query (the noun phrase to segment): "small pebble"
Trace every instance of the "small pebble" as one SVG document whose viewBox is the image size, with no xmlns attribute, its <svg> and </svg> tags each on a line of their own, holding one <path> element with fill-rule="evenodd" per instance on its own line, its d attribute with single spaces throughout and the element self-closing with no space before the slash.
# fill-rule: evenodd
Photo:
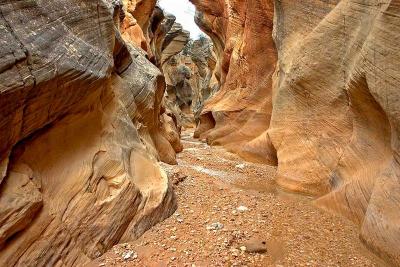
<svg viewBox="0 0 400 267">
<path fill-rule="evenodd" d="M 238 206 L 236 210 L 240 212 L 244 212 L 249 210 L 247 207 L 243 206 L 239 206 L 239 208 Z"/>
</svg>

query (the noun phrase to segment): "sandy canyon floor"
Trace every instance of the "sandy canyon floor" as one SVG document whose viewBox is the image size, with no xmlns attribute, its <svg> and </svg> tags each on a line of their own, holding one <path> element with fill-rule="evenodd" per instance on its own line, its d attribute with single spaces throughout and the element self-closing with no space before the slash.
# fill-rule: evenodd
<svg viewBox="0 0 400 267">
<path fill-rule="evenodd" d="M 358 237 L 356 226 L 348 220 L 321 210 L 312 204 L 313 199 L 280 191 L 274 184 L 275 167 L 248 163 L 221 148 L 209 146 L 191 138 L 191 132 L 185 132 L 182 139 L 185 149 L 178 157 L 179 166 L 162 165 L 176 185 L 175 191 L 177 195 L 179 208 L 173 216 L 152 228 L 134 243 L 120 244 L 98 259 L 89 264 L 89 266 L 262 266 L 386 266 L 380 259 L 366 249 Z M 260 251 L 254 253 L 248 251 Z"/>
</svg>

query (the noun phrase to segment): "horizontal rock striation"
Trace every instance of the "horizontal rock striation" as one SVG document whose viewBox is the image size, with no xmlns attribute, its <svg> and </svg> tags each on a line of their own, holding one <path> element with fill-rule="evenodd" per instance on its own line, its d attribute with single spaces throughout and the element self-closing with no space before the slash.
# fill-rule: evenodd
<svg viewBox="0 0 400 267">
<path fill-rule="evenodd" d="M 155 5 L 141 5 L 130 0 L 127 5 L 127 12 L 123 20 L 124 26 L 129 18 L 134 18 L 135 14 L 145 7 L 146 12 L 150 7 L 154 8 L 146 22 L 143 30 L 137 22 L 132 28 L 124 27 L 122 31 L 124 40 L 130 45 L 130 51 L 137 60 L 132 65 L 123 75 L 131 83 L 139 85 L 134 87 L 136 91 L 132 91 L 133 95 L 128 97 L 132 98 L 132 101 L 127 101 L 128 104 L 134 101 L 138 107 L 135 117 L 136 124 L 141 138 L 146 145 L 150 153 L 160 160 L 169 164 L 177 164 L 176 157 L 176 153 L 181 152 L 183 148 L 180 142 L 180 131 L 175 118 L 175 114 L 171 112 L 164 98 L 164 93 L 166 88 L 165 79 L 162 72 L 161 62 L 179 52 L 187 41 L 189 33 L 183 30 L 181 26 L 175 23 L 175 18 L 171 15 L 165 15 L 163 11 L 153 3 Z M 150 93 L 150 95 L 143 95 L 143 93 Z M 149 64 L 149 60 L 155 64 Z M 135 37 L 140 37 L 139 40 Z"/>
<path fill-rule="evenodd" d="M 144 127 L 148 131 L 157 131 L 165 83 L 161 74 L 138 49 L 124 43 L 119 31 L 124 12 L 120 2 L 92 1 L 47 1 L 0 2 L 0 147 L 0 266 L 77 266 L 99 256 L 119 242 L 135 239 L 151 226 L 171 214 L 177 206 L 166 175 L 153 157 L 140 134 Z"/>
<path fill-rule="evenodd" d="M 400 230 L 398 226 L 400 220 L 399 119 L 400 96 L 397 89 L 400 79 L 400 51 L 398 46 L 399 32 L 400 2 L 396 0 L 388 1 L 367 0 L 363 1 L 316 0 L 298 1 L 284 1 L 253 0 L 241 1 L 227 0 L 221 1 L 191 0 L 198 7 L 197 22 L 213 40 L 218 59 L 217 67 L 220 77 L 221 90 L 205 104 L 196 134 L 212 144 L 220 144 L 238 153 L 246 159 L 278 165 L 277 183 L 285 189 L 315 196 L 317 205 L 348 217 L 360 226 L 360 235 L 367 245 L 384 258 L 400 266 Z"/>
<path fill-rule="evenodd" d="M 400 1 L 305 1 L 295 4 L 291 1 L 275 1 L 275 38 L 279 53 L 279 64 L 275 99 L 271 126 L 269 134 L 276 149 L 279 162 L 277 183 L 288 189 L 318 196 L 316 202 L 320 205 L 345 215 L 360 225 L 361 237 L 369 247 L 396 264 L 400 265 L 400 230 L 398 226 L 400 219 L 400 179 L 398 137 L 400 97 L 397 87 L 400 80 L 400 51 L 396 43 L 400 35 L 399 29 Z"/>
</svg>

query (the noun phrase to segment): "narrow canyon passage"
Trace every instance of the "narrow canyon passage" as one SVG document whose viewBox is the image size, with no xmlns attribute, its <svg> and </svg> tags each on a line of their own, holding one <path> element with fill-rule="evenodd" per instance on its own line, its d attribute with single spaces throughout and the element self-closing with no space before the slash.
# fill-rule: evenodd
<svg viewBox="0 0 400 267">
<path fill-rule="evenodd" d="M 304 266 L 400 266 L 400 0 L 88 0 L 34 0 L 26 1 L 0 0 L 0 267 L 10 267 L 207 266 L 263 266 L 281 267 Z"/>
<path fill-rule="evenodd" d="M 185 131 L 182 135 L 184 150 L 178 156 L 178 166 L 163 164 L 173 182 L 178 201 L 178 209 L 171 217 L 152 228 L 135 242 L 118 245 L 88 266 L 233 266 L 387 266 L 384 262 L 366 248 L 359 239 L 356 226 L 351 222 L 339 216 L 335 216 L 316 207 L 310 198 L 281 191 L 274 183 L 276 168 L 270 166 L 245 162 L 235 155 L 219 147 L 212 147 L 193 138 L 193 131 Z M 260 253 L 242 251 L 244 245 Z"/>
</svg>

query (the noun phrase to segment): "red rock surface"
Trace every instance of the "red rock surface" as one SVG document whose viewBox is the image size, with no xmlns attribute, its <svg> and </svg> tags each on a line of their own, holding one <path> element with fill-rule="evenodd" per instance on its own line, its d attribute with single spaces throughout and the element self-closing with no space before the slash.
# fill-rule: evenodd
<svg viewBox="0 0 400 267">
<path fill-rule="evenodd" d="M 152 226 L 170 216 L 176 210 L 176 201 L 168 177 L 156 160 L 178 164 L 176 153 L 181 151 L 179 112 L 190 112 L 189 101 L 199 123 L 193 136 L 212 145 L 219 145 L 239 155 L 241 159 L 223 150 L 212 149 L 186 138 L 186 150 L 179 159 L 181 166 L 164 168 L 178 171 L 173 183 L 182 185 L 179 198 L 186 206 L 178 212 L 187 216 L 188 224 L 174 217 L 147 234 L 153 250 L 163 245 L 157 241 L 170 233 L 179 233 L 186 244 L 176 257 L 174 251 L 137 258 L 134 265 L 149 256 L 151 261 L 209 264 L 276 265 L 382 265 L 379 260 L 363 250 L 357 236 L 374 252 L 391 264 L 400 265 L 400 227 L 400 94 L 398 89 L 400 80 L 400 0 L 356 0 L 191 0 L 197 7 L 196 21 L 212 40 L 216 60 L 180 57 L 175 65 L 170 63 L 188 42 L 188 35 L 172 16 L 155 7 L 156 0 L 90 1 L 65 0 L 35 1 L 2 1 L 0 8 L 0 266 L 81 266 L 100 256 L 118 243 L 134 241 Z M 274 249 L 267 246 L 267 256 L 253 257 L 239 251 L 249 238 L 260 238 L 240 229 L 247 237 L 235 236 L 235 230 L 208 235 L 206 226 L 220 229 L 220 223 L 209 226 L 207 219 L 218 212 L 224 216 L 215 218 L 235 227 L 242 226 L 263 233 L 262 240 L 278 233 L 288 251 L 274 259 Z M 258 217 L 255 230 L 248 215 L 237 221 L 221 207 L 239 203 L 245 200 L 252 216 Z M 310 201 L 286 201 L 279 188 L 309 196 L 322 211 L 311 205 Z M 219 176 L 230 179 L 240 175 L 240 190 L 225 181 L 220 191 Z M 173 101 L 166 100 L 166 85 L 179 88 Z M 211 247 L 216 238 L 227 239 L 227 245 Z M 190 69 L 190 78 L 178 67 L 184 65 Z M 254 161 L 249 173 L 243 160 Z M 272 183 L 274 191 L 258 192 Z M 188 232 L 195 235 L 196 244 L 190 242 Z M 193 248 L 202 251 L 188 258 Z M 168 244 L 175 245 L 175 238 L 168 237 Z M 318 245 L 326 246 L 330 253 L 320 250 Z M 241 196 L 249 185 L 254 190 Z M 268 225 L 263 215 L 272 217 Z M 206 86 L 198 86 L 202 78 Z M 173 110 L 176 103 L 182 110 Z"/>
<path fill-rule="evenodd" d="M 220 82 L 221 88 L 213 97 L 206 102 L 202 113 L 205 121 L 210 116 L 206 113 L 212 113 L 216 126 L 204 133 L 204 127 L 200 125 L 196 135 L 206 139 L 209 144 L 223 145 L 229 149 L 238 153 L 250 160 L 275 164 L 276 159 L 272 149 L 258 149 L 258 147 L 270 146 L 269 139 L 258 137 L 269 128 L 272 109 L 272 76 L 274 72 L 277 58 L 277 54 L 272 36 L 274 7 L 272 2 L 260 0 L 239 1 L 233 0 L 206 1 L 192 0 L 199 11 L 196 16 L 197 24 L 212 38 L 218 59 L 217 70 L 217 76 Z"/>
<path fill-rule="evenodd" d="M 205 104 L 201 122 L 195 135 L 211 144 L 222 145 L 249 160 L 278 165 L 276 182 L 285 189 L 315 196 L 318 205 L 348 217 L 359 226 L 361 237 L 370 248 L 392 263 L 400 264 L 399 198 L 400 194 L 399 145 L 398 137 L 400 96 L 398 92 L 400 55 L 398 47 L 400 3 L 396 0 L 383 2 L 371 0 L 363 1 L 287 1 L 249 0 L 245 1 L 223 0 L 215 1 L 191 0 L 198 7 L 197 22 L 212 38 L 218 55 L 221 90 Z"/>
</svg>

